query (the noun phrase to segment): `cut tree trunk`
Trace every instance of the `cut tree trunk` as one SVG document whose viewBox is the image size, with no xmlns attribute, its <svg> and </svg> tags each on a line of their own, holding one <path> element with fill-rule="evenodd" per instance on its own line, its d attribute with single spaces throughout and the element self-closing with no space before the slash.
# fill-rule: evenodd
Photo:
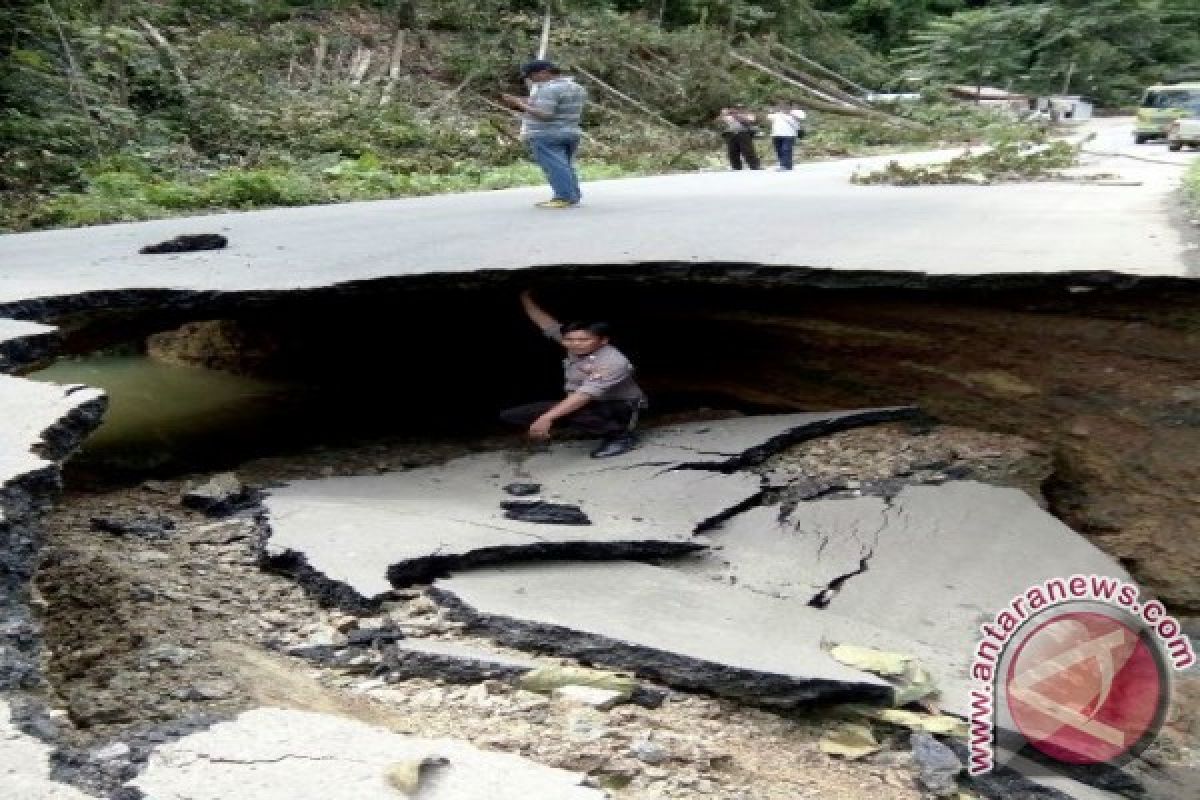
<svg viewBox="0 0 1200 800">
<path fill-rule="evenodd" d="M 170 43 L 152 24 L 142 17 L 137 17 L 136 20 L 140 27 L 144 30 L 151 42 L 159 52 L 166 65 L 173 73 L 185 98 L 191 95 L 191 87 L 181 67 L 181 60 L 178 54 Z"/>
<path fill-rule="evenodd" d="M 319 34 L 317 44 L 315 49 L 314 64 L 311 84 L 310 89 L 315 92 L 319 89 L 322 81 L 325 61 L 327 56 L 328 48 L 328 41 L 323 34 Z"/>
<path fill-rule="evenodd" d="M 404 53 L 407 32 L 400 28 L 395 35 L 392 46 L 386 82 L 380 98 L 380 107 L 385 106 L 391 102 L 400 73 L 401 60 Z"/>
</svg>

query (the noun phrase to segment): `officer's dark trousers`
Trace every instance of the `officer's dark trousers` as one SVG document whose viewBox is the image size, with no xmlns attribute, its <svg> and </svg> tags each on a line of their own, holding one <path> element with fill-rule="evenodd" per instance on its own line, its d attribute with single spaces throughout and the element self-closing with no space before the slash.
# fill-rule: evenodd
<svg viewBox="0 0 1200 800">
<path fill-rule="evenodd" d="M 793 160 L 794 146 L 796 142 L 796 137 L 791 137 L 777 136 L 772 138 L 773 145 L 777 156 L 779 167 L 784 170 L 789 170 L 793 169 Z"/>
<path fill-rule="evenodd" d="M 743 160 L 750 169 L 757 170 L 761 168 L 760 161 L 755 149 L 752 131 L 743 131 L 737 133 L 725 134 L 727 153 L 731 168 L 740 171 L 743 167 Z"/>
<path fill-rule="evenodd" d="M 590 402 L 583 408 L 555 422 L 555 427 L 564 426 L 591 435 L 605 437 L 617 436 L 630 430 L 637 404 L 631 401 L 619 400 L 599 400 Z M 527 429 L 537 418 L 556 405 L 558 401 L 546 401 L 521 405 L 501 411 L 500 417 L 504 422 Z"/>
</svg>

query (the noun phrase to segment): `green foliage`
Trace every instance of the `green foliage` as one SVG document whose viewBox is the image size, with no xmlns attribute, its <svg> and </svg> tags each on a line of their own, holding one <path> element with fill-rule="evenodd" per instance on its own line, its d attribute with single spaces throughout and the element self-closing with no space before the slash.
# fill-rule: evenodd
<svg viewBox="0 0 1200 800">
<path fill-rule="evenodd" d="M 926 165 L 906 166 L 892 160 L 883 169 L 867 173 L 856 173 L 851 180 L 858 184 L 885 184 L 903 186 L 937 184 L 982 184 L 1017 181 L 1052 180 L 1060 177 L 1060 171 L 1078 164 L 1080 147 L 1061 140 L 1047 142 L 1044 138 L 1026 139 L 1002 137 L 985 150 L 977 153 L 968 151 L 945 162 Z"/>
<path fill-rule="evenodd" d="M 125 220 L 221 208 L 245 208 L 492 188 L 540 182 L 507 115 L 493 104 L 499 93 L 522 91 L 514 67 L 535 51 L 541 31 L 543 0 L 202 0 L 55 0 L 0 6 L 0 231 Z M 710 124 L 718 109 L 737 101 L 758 108 L 779 103 L 805 105 L 805 94 L 729 58 L 730 47 L 758 56 L 770 40 L 807 55 L 865 85 L 880 86 L 889 75 L 877 53 L 912 43 L 913 32 L 963 8 L 959 0 L 557 0 L 549 50 L 555 58 L 623 91 L 667 120 L 667 124 L 580 74 L 591 94 L 584 174 L 591 178 L 718 166 L 720 142 Z M 1001 122 L 974 109 L 938 102 L 891 109 L 922 128 L 813 113 L 814 133 L 802 146 L 805 157 L 820 157 L 952 141 L 972 141 Z M 1075 22 L 1080 85 L 1096 72 L 1124 92 L 1142 73 L 1109 75 L 1123 65 L 1166 54 L 1172 64 L 1200 63 L 1187 38 L 1110 39 Z M 1058 65 L 1052 58 L 1025 64 L 1013 52 L 996 63 L 998 80 L 1011 68 L 1050 82 Z M 950 79 L 970 45 L 946 51 L 945 64 L 930 80 Z M 1169 20 L 1187 18 L 1190 0 L 1157 0 Z M 1152 0 L 1102 0 L 1105 6 L 1148 8 Z M 395 71 L 389 67 L 400 30 L 405 36 Z M 1000 57 L 986 47 L 988 63 Z M 1151 24 L 1125 16 L 1126 24 Z"/>
<path fill-rule="evenodd" d="M 872 47 L 886 54 L 901 46 L 909 44 L 912 33 L 930 22 L 935 16 L 960 10 L 965 4 L 959 0 L 943 0 L 931 2 L 927 0 L 822 0 L 816 4 L 819 9 L 835 12 L 839 20 L 850 29 L 860 34 Z"/>
<path fill-rule="evenodd" d="M 1194 160 L 1184 176 L 1182 187 L 1185 200 L 1194 215 L 1200 218 L 1200 160 Z"/>
<path fill-rule="evenodd" d="M 536 165 L 525 162 L 501 167 L 465 162 L 446 174 L 398 171 L 371 154 L 357 159 L 344 159 L 322 169 L 319 162 L 260 168 L 232 167 L 189 179 L 158 177 L 135 165 L 91 175 L 83 192 L 62 194 L 25 213 L 24 227 L 66 227 L 157 218 L 215 208 L 240 209 L 268 206 L 284 206 L 502 188 L 542 183 L 542 177 Z M 587 180 L 620 177 L 636 173 L 636 168 L 585 160 L 580 171 Z"/>
<path fill-rule="evenodd" d="M 513 69 L 537 47 L 543 3 L 532 0 L 449 0 L 445 2 L 249 0 L 54 0 L 0 12 L 0 231 L 127 220 L 210 209 L 338 201 L 519 185 L 539 181 L 509 118 L 486 102 L 504 91 L 521 91 Z M 593 85 L 585 175 L 599 177 L 711 166 L 719 149 L 715 134 L 705 129 L 718 108 L 735 100 L 760 104 L 779 99 L 777 86 L 756 73 L 732 69 L 725 53 L 732 34 L 753 29 L 816 37 L 828 50 L 870 60 L 801 0 L 761 0 L 757 3 L 693 0 L 652 4 L 572 0 L 561 4 L 550 44 L 556 57 L 626 89 L 682 128 L 668 128 Z M 397 74 L 387 69 L 398 27 L 408 29 Z M 650 24 L 641 12 L 662 13 L 662 26 Z M 734 25 L 691 24 L 721 17 Z M 641 72 L 628 68 L 633 54 L 644 64 Z"/>
<path fill-rule="evenodd" d="M 1132 101 L 1143 86 L 1166 78 L 1170 73 L 1200 58 L 1200 11 L 1191 0 L 1044 0 L 1037 2 L 993 3 L 932 20 L 912 35 L 912 43 L 896 52 L 896 63 L 904 68 L 907 79 L 916 83 L 994 85 L 1034 93 L 1071 92 L 1085 94 L 1103 104 L 1118 105 Z"/>
</svg>

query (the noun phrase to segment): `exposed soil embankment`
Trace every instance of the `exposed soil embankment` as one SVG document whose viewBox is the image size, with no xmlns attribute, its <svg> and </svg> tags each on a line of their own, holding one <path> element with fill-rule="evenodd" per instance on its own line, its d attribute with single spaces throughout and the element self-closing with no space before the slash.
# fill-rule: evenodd
<svg viewBox="0 0 1200 800">
<path fill-rule="evenodd" d="M 634 360 L 660 414 L 708 405 L 813 410 L 912 403 L 944 422 L 1025 436 L 1044 445 L 1057 470 L 1045 487 L 1053 511 L 1124 563 L 1147 586 L 1181 612 L 1200 613 L 1200 537 L 1196 537 L 1200 505 L 1194 492 L 1200 471 L 1200 286 L 1187 281 L 1107 275 L 938 277 L 891 273 L 841 273 L 726 264 L 530 270 L 520 275 L 493 273 L 401 279 L 297 293 L 200 294 L 126 291 L 4 308 L 10 314 L 64 324 L 66 349 L 77 352 L 145 338 L 198 320 L 225 320 L 154 340 L 152 350 L 160 356 L 254 374 L 281 376 L 313 389 L 323 414 L 289 420 L 297 440 L 313 442 L 352 418 L 361 433 L 448 432 L 460 437 L 489 432 L 496 409 L 558 392 L 557 353 L 521 317 L 514 293 L 525 285 L 537 286 L 542 304 L 565 318 L 607 318 L 615 324 L 621 346 Z M 237 357 L 237 342 L 252 342 L 242 363 Z"/>
<path fill-rule="evenodd" d="M 912 402 L 941 420 L 988 430 L 1019 434 L 1041 443 L 1053 457 L 1056 471 L 1044 488 L 1053 511 L 1127 566 L 1144 584 L 1183 611 L 1200 611 L 1200 541 L 1200 504 L 1192 488 L 1200 477 L 1200 296 L 1148 293 L 1128 296 L 1085 297 L 1053 304 L 1033 295 L 996 305 L 957 304 L 941 298 L 796 297 L 791 309 L 677 315 L 676 329 L 696 331 L 693 352 L 713 354 L 708 364 L 683 365 L 663 377 L 668 385 L 731 395 L 769 405 L 839 408 L 853 403 Z"/>
</svg>

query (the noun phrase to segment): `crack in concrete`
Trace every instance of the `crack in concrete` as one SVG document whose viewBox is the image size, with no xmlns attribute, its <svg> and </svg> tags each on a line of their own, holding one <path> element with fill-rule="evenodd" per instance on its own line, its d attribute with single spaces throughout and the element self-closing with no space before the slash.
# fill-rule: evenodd
<svg viewBox="0 0 1200 800">
<path fill-rule="evenodd" d="M 567 474 L 584 476 L 616 471 L 624 471 L 636 469 L 644 467 L 658 467 L 669 466 L 675 463 L 671 461 L 649 461 L 630 464 L 616 465 Z M 664 470 L 656 475 L 664 474 L 671 470 Z"/>
<path fill-rule="evenodd" d="M 869 547 L 863 538 L 859 537 L 856 530 L 851 533 L 862 545 L 867 546 L 866 554 L 860 559 L 858 569 L 836 576 L 810 598 L 808 605 L 816 609 L 827 610 L 832 602 L 841 591 L 849 580 L 868 571 L 870 562 L 874 555 L 880 537 L 889 524 L 889 516 L 897 511 L 894 497 L 883 497 L 885 507 L 881 513 L 879 525 L 869 537 L 870 541 Z M 818 549 L 819 554 L 825 546 L 823 542 Z"/>
<path fill-rule="evenodd" d="M 355 759 L 330 756 L 315 756 L 295 754 L 285 754 L 275 758 L 243 759 L 218 757 L 214 757 L 198 753 L 189 753 L 199 760 L 214 764 L 252 765 L 261 764 L 274 764 L 292 760 L 324 762 L 340 762 L 370 765 L 372 762 Z"/>
</svg>

